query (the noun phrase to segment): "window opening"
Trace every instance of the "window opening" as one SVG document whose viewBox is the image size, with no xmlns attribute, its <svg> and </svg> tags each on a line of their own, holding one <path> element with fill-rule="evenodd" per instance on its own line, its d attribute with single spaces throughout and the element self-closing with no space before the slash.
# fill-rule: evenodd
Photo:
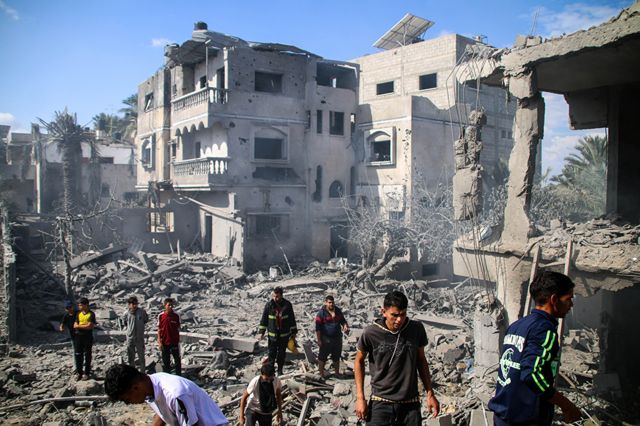
<svg viewBox="0 0 640 426">
<path fill-rule="evenodd" d="M 433 88 L 437 88 L 437 76 L 436 72 L 431 74 L 421 75 L 419 78 L 419 89 L 422 90 Z"/>
<path fill-rule="evenodd" d="M 255 91 L 265 92 L 272 93 L 278 93 L 282 92 L 282 74 L 277 74 L 255 71 Z"/>
<path fill-rule="evenodd" d="M 312 198 L 314 202 L 320 202 L 322 199 L 322 166 L 318 165 L 316 169 L 315 190 L 316 191 L 312 194 Z"/>
<path fill-rule="evenodd" d="M 153 93 L 148 93 L 150 94 L 145 95 L 144 107 L 144 111 L 147 111 L 153 108 L 154 97 Z"/>
<path fill-rule="evenodd" d="M 332 198 L 341 198 L 344 194 L 343 187 L 341 182 L 337 180 L 336 180 L 331 183 L 329 190 L 329 197 Z"/>
<path fill-rule="evenodd" d="M 262 159 L 279 160 L 287 158 L 284 153 L 284 143 L 283 139 L 275 138 L 270 138 L 256 137 L 254 140 L 254 159 Z"/>
<path fill-rule="evenodd" d="M 195 143 L 194 152 L 194 158 L 200 158 L 201 154 L 201 142 L 197 142 Z"/>
<path fill-rule="evenodd" d="M 376 89 L 376 94 L 379 95 L 391 93 L 395 92 L 394 91 L 394 81 L 389 81 L 391 82 L 386 82 L 377 84 Z"/>
<path fill-rule="evenodd" d="M 330 135 L 344 135 L 344 113 L 340 112 L 330 111 Z"/>
<path fill-rule="evenodd" d="M 317 126 L 317 133 L 320 134 L 322 133 L 323 123 L 323 114 L 322 110 L 317 110 L 317 118 L 316 122 Z"/>
<path fill-rule="evenodd" d="M 380 140 L 378 141 L 372 141 L 371 146 L 371 150 L 372 156 L 370 161 L 375 162 L 391 161 L 391 140 Z"/>
<path fill-rule="evenodd" d="M 174 216 L 173 212 L 152 212 L 148 214 L 147 231 L 152 233 L 169 232 L 174 232 Z"/>
</svg>

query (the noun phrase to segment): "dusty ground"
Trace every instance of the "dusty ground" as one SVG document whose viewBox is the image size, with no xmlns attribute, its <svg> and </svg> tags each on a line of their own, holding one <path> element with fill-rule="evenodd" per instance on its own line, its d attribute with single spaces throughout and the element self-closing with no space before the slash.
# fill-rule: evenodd
<svg viewBox="0 0 640 426">
<path fill-rule="evenodd" d="M 132 268 L 114 263 L 87 266 L 76 278 L 76 294 L 90 298 L 101 329 L 115 331 L 115 337 L 98 339 L 93 349 L 95 380 L 76 382 L 72 377 L 72 357 L 67 335 L 53 330 L 61 316 L 63 297 L 59 285 L 37 274 L 23 280 L 19 289 L 20 345 L 4 346 L 5 353 L 0 360 L 0 425 L 63 425 L 76 424 L 99 425 L 129 425 L 148 424 L 152 416 L 150 408 L 95 401 L 36 404 L 17 409 L 6 409 L 11 405 L 61 396 L 103 395 L 102 382 L 105 370 L 123 356 L 123 345 L 117 337 L 119 328 L 118 317 L 125 309 L 127 296 L 136 294 L 152 319 L 148 325 L 147 367 L 152 372 L 160 362 L 154 340 L 155 320 L 160 311 L 162 298 L 170 295 L 178 299 L 177 309 L 183 320 L 182 333 L 197 333 L 182 344 L 185 375 L 203 387 L 224 410 L 231 422 L 237 424 L 238 398 L 251 378 L 257 374 L 262 359 L 266 354 L 266 342 L 260 342 L 256 353 L 216 350 L 212 336 L 253 339 L 262 309 L 276 283 L 268 280 L 264 272 L 247 278 L 232 268 L 223 269 L 212 259 L 191 256 L 185 264 L 173 271 L 136 286 L 130 283 L 144 274 Z M 466 424 L 473 409 L 481 409 L 493 392 L 495 369 L 474 368 L 473 311 L 488 311 L 491 300 L 488 289 L 466 283 L 461 285 L 439 282 L 411 281 L 407 282 L 379 281 L 375 289 L 349 285 L 345 278 L 346 270 L 328 270 L 316 263 L 290 277 L 280 275 L 274 280 L 285 287 L 285 297 L 292 302 L 298 321 L 300 346 L 306 342 L 316 352 L 313 318 L 326 293 L 334 294 L 353 330 L 344 345 L 345 378 L 320 380 L 312 356 L 306 357 L 303 352 L 291 356 L 285 371 L 285 423 L 295 425 L 306 397 L 317 398 L 307 416 L 308 424 L 335 425 L 355 423 L 352 369 L 356 340 L 360 330 L 376 317 L 383 294 L 391 289 L 401 288 L 410 298 L 409 316 L 423 320 L 430 340 L 427 353 L 442 411 L 456 424 Z M 586 333 L 572 337 L 564 352 L 576 390 L 574 400 L 589 389 L 589 378 L 597 367 L 597 335 Z M 594 416 L 602 418 L 600 411 L 604 406 L 617 417 L 625 418 L 624 410 L 612 409 L 601 399 L 592 396 L 584 399 L 583 406 Z M 155 256 L 156 263 L 177 264 L 175 259 Z"/>
</svg>

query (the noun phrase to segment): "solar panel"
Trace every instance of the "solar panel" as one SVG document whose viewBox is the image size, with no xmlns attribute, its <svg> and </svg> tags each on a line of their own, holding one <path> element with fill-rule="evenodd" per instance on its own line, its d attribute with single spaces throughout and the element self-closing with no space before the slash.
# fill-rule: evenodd
<svg viewBox="0 0 640 426">
<path fill-rule="evenodd" d="M 411 14 L 406 14 L 403 18 L 374 43 L 374 47 L 387 50 L 414 43 L 419 40 L 421 35 L 432 26 L 434 25 L 434 22 L 421 18 Z"/>
</svg>

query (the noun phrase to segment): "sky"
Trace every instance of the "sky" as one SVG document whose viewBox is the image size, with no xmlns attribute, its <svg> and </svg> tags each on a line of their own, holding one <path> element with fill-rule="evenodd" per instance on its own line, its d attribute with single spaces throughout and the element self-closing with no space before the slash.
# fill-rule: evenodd
<svg viewBox="0 0 640 426">
<path fill-rule="evenodd" d="M 329 59 L 346 60 L 379 51 L 371 45 L 408 12 L 435 22 L 424 38 L 431 38 L 450 33 L 457 33 L 468 36 L 483 35 L 488 43 L 497 47 L 510 47 L 518 34 L 532 34 L 547 37 L 569 33 L 604 22 L 631 4 L 632 0 L 584 0 L 579 2 L 554 0 L 448 0 L 333 0 L 315 1 L 305 0 L 237 1 L 215 0 L 0 0 L 0 124 L 11 125 L 11 131 L 30 132 L 30 124 L 40 118 L 49 121 L 55 112 L 65 108 L 77 114 L 79 123 L 90 127 L 92 117 L 100 112 L 117 113 L 126 97 L 137 92 L 137 86 L 163 65 L 163 45 L 173 42 L 181 43 L 190 38 L 195 21 L 207 22 L 210 30 L 237 36 L 248 41 L 275 42 L 294 45 Z M 577 140 L 586 134 L 604 134 L 604 130 L 572 132 L 568 127 L 567 105 L 561 96 L 545 94 L 547 109 L 542 153 L 543 169 L 551 168 L 551 174 L 559 173 L 564 156 L 571 152 Z"/>
</svg>

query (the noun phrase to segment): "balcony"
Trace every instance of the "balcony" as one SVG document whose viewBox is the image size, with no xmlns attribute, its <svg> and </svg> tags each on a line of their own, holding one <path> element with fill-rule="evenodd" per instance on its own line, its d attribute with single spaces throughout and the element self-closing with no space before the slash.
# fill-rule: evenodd
<svg viewBox="0 0 640 426">
<path fill-rule="evenodd" d="M 190 128 L 192 124 L 197 127 L 202 122 L 207 128 L 209 125 L 209 114 L 222 111 L 225 107 L 228 101 L 228 90 L 210 87 L 206 87 L 172 100 L 171 121 L 173 127 L 182 128 Z"/>
<path fill-rule="evenodd" d="M 174 189 L 191 190 L 202 190 L 210 189 L 214 186 L 224 186 L 228 184 L 228 169 L 229 157 L 206 157 L 179 161 L 175 161 L 171 163 L 171 178 Z"/>
</svg>

